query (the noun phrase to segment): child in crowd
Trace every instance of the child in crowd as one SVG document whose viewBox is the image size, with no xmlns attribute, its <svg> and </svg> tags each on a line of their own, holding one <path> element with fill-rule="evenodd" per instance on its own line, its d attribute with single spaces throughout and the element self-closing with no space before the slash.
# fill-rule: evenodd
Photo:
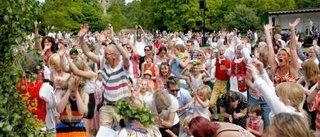
<svg viewBox="0 0 320 137">
<path fill-rule="evenodd" d="M 256 104 L 255 104 L 251 106 L 250 105 L 248 110 L 249 112 L 249 116 L 247 120 L 247 130 L 253 134 L 257 137 L 261 137 L 264 131 L 263 132 L 264 126 L 264 124 L 262 119 L 261 118 L 261 113 L 262 113 L 260 105 Z"/>
<path fill-rule="evenodd" d="M 157 86 L 154 81 L 153 79 L 152 81 L 152 72 L 150 70 L 146 70 L 143 75 L 143 78 L 147 80 L 148 80 L 148 86 L 149 84 L 151 88 L 155 91 L 156 91 L 158 87 Z"/>
<path fill-rule="evenodd" d="M 186 76 L 182 75 L 182 71 L 186 68 L 190 60 L 188 54 L 187 56 L 186 50 L 184 46 L 185 45 L 177 44 L 179 45 L 175 45 L 175 47 L 172 47 L 172 50 L 173 54 L 169 54 L 170 59 L 169 62 L 172 72 L 172 74 L 179 78 L 181 80 L 185 80 L 189 88 L 191 88 L 191 85 L 190 78 Z M 185 88 L 187 88 L 188 87 L 183 87 Z M 183 86 L 183 84 L 181 85 Z"/>
<path fill-rule="evenodd" d="M 179 137 L 190 137 L 190 135 L 188 135 L 188 125 L 194 116 L 195 115 L 188 115 L 188 117 L 187 115 L 183 121 L 182 126 L 181 124 L 182 128 L 182 132 L 181 130 Z"/>
<path fill-rule="evenodd" d="M 206 69 L 204 69 L 199 61 L 195 61 L 191 62 L 189 66 L 191 66 L 191 71 L 190 71 L 191 73 L 186 72 L 186 70 L 189 70 L 189 67 L 186 68 L 188 69 L 183 70 L 183 75 L 188 76 L 186 77 L 190 77 L 191 87 L 192 91 L 197 91 L 198 88 L 203 84 L 203 80 L 205 77 L 209 77 L 210 75 Z M 205 73 L 201 73 L 202 70 Z"/>
<path fill-rule="evenodd" d="M 209 113 L 209 99 L 208 99 L 210 95 L 211 91 L 210 87 L 204 84 L 202 84 L 198 89 L 195 94 L 195 95 L 192 99 L 185 107 L 189 108 L 190 107 L 193 105 L 193 112 L 194 116 L 201 116 L 210 120 Z"/>
</svg>

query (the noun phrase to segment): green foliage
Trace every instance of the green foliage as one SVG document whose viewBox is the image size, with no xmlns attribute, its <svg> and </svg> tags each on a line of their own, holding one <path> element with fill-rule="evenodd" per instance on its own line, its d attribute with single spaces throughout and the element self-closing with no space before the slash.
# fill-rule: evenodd
<svg viewBox="0 0 320 137">
<path fill-rule="evenodd" d="M 122 116 L 128 120 L 138 120 L 142 125 L 146 126 L 154 124 L 153 117 L 154 119 L 155 114 L 151 113 L 146 104 L 144 104 L 144 107 L 140 109 L 136 108 L 131 108 L 128 103 L 127 100 L 127 98 L 123 98 L 118 101 L 117 102 L 115 108 L 116 113 Z"/>
<path fill-rule="evenodd" d="M 50 26 L 55 26 L 55 30 L 70 31 L 75 31 L 79 29 L 81 25 L 81 24 L 85 24 L 85 23 L 90 25 L 92 31 L 102 30 L 105 29 L 106 25 L 104 21 L 103 22 L 102 14 L 103 10 L 102 7 L 97 0 L 90 0 L 92 1 L 84 0 L 46 0 L 46 1 L 43 6 L 43 9 L 44 13 L 42 17 L 43 23 L 42 25 L 45 27 Z"/>
<path fill-rule="evenodd" d="M 252 9 L 248 8 L 244 5 L 237 5 L 234 9 L 234 10 L 235 11 L 231 12 L 224 17 L 227 29 L 231 30 L 234 28 L 239 28 L 237 29 L 242 30 L 255 29 L 260 25 L 259 21 L 259 17 L 255 15 L 255 14 Z"/>
<path fill-rule="evenodd" d="M 0 136 L 10 136 L 14 137 L 19 136 L 42 136 L 39 129 L 34 126 L 39 123 L 26 109 L 25 105 L 19 101 L 20 94 L 15 87 L 22 75 L 22 69 L 19 65 L 19 61 L 21 60 L 22 56 L 17 52 L 20 48 L 23 41 L 28 32 L 33 29 L 33 22 L 40 13 L 39 8 L 39 3 L 33 0 L 0 0 L 1 5 L 0 6 L 0 38 L 1 42 L 0 47 L 0 52 L 2 53 L 0 59 L 0 83 L 1 81 L 0 90 Z"/>
<path fill-rule="evenodd" d="M 295 2 L 297 6 L 297 8 L 319 8 L 320 6 L 320 1 L 318 0 L 295 0 Z"/>
</svg>

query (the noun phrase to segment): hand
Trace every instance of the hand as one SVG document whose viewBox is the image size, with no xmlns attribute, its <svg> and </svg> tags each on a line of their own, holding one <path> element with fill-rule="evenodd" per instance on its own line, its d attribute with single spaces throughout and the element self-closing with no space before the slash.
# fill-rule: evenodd
<svg viewBox="0 0 320 137">
<path fill-rule="evenodd" d="M 74 91 L 78 91 L 79 83 L 79 78 L 76 76 L 71 76 L 68 81 L 68 84 L 69 90 Z"/>
<path fill-rule="evenodd" d="M 234 111 L 233 116 L 236 120 L 237 119 L 239 118 L 238 114 L 235 112 Z"/>
<path fill-rule="evenodd" d="M 248 64 L 247 67 L 248 70 L 250 71 L 253 78 L 257 78 L 258 76 L 258 72 L 257 68 L 253 65 L 252 64 Z"/>
<path fill-rule="evenodd" d="M 222 70 L 226 70 L 227 69 L 225 65 L 220 65 L 220 69 Z"/>
<path fill-rule="evenodd" d="M 38 23 L 39 24 L 37 20 L 35 21 L 34 22 L 35 27 L 37 27 Z"/>
<path fill-rule="evenodd" d="M 232 123 L 233 122 L 233 118 L 232 115 L 229 115 L 228 119 L 229 117 L 229 122 Z"/>
<path fill-rule="evenodd" d="M 256 59 L 257 60 L 254 60 L 253 64 L 255 64 L 255 65 L 258 70 L 260 74 L 262 74 L 264 70 L 264 66 L 262 62 Z"/>
<path fill-rule="evenodd" d="M 264 29 L 268 31 L 274 28 L 273 27 L 271 24 L 266 24 L 265 26 L 264 24 Z"/>
<path fill-rule="evenodd" d="M 78 32 L 78 36 L 79 38 L 83 38 L 85 36 L 89 29 L 89 25 L 88 24 L 84 24 L 83 26 L 82 24 L 80 31 Z"/>
<path fill-rule="evenodd" d="M 300 22 L 300 18 L 297 18 L 293 23 L 289 23 L 289 25 L 291 28 L 295 28 L 299 23 Z"/>
<path fill-rule="evenodd" d="M 106 39 L 105 35 L 102 33 L 100 34 L 98 34 L 98 39 L 100 42 L 104 42 Z"/>
</svg>

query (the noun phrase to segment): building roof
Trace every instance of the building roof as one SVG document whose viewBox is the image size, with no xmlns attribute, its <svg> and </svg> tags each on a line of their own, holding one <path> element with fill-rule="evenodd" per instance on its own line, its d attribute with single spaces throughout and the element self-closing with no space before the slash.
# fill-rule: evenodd
<svg viewBox="0 0 320 137">
<path fill-rule="evenodd" d="M 320 12 L 320 8 L 311 8 L 309 9 L 299 9 L 289 10 L 275 11 L 269 11 L 268 14 L 271 15 L 287 14 L 291 14 L 304 13 L 319 12 Z"/>
</svg>

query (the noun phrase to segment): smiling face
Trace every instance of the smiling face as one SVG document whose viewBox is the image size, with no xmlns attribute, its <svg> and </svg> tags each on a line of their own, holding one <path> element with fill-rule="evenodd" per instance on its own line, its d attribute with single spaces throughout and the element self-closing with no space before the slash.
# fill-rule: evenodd
<svg viewBox="0 0 320 137">
<path fill-rule="evenodd" d="M 290 61 L 290 57 L 288 53 L 289 52 L 285 52 L 287 51 L 283 49 L 281 51 L 280 49 L 277 55 L 277 57 L 279 64 L 279 66 L 283 66 L 288 65 Z"/>
<path fill-rule="evenodd" d="M 163 76 L 171 75 L 169 73 L 169 66 L 165 64 L 164 64 L 160 66 L 160 72 L 162 75 Z"/>
</svg>

